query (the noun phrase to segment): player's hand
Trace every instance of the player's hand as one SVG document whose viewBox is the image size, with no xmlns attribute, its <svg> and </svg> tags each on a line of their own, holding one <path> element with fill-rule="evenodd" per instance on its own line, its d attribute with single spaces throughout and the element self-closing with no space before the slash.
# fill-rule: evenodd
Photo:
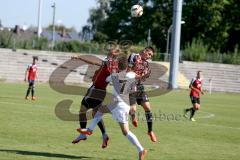
<svg viewBox="0 0 240 160">
<path fill-rule="evenodd" d="M 204 92 L 201 91 L 201 94 L 204 95 Z"/>
<path fill-rule="evenodd" d="M 26 78 L 24 78 L 25 83 L 26 82 Z"/>
<path fill-rule="evenodd" d="M 152 70 L 148 70 L 145 74 L 144 72 L 144 75 L 143 75 L 145 79 L 150 77 L 151 71 Z"/>
<path fill-rule="evenodd" d="M 71 59 L 76 59 L 74 60 L 78 59 L 81 60 L 80 56 L 71 56 Z"/>
</svg>

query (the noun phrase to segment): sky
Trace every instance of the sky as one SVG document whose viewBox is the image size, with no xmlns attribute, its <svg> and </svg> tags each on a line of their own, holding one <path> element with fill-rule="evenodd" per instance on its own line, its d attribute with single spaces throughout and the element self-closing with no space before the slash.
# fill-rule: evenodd
<svg viewBox="0 0 240 160">
<path fill-rule="evenodd" d="M 55 21 L 56 25 L 64 25 L 67 27 L 74 27 L 77 31 L 81 31 L 82 26 L 86 25 L 89 17 L 89 9 L 95 7 L 96 7 L 96 0 L 42 0 L 42 26 L 45 27 L 52 23 L 53 15 L 53 10 L 52 5 L 55 1 L 56 7 Z M 0 0 L 0 19 L 4 27 L 13 27 L 16 25 L 24 26 L 22 25 L 33 26 L 37 26 L 38 22 L 38 8 L 39 0 Z"/>
</svg>

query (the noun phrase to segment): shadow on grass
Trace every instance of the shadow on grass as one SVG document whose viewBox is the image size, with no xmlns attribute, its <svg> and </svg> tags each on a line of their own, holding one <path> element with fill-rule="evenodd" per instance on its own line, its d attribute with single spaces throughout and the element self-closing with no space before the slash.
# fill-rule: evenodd
<svg viewBox="0 0 240 160">
<path fill-rule="evenodd" d="M 13 153 L 23 155 L 37 156 L 56 158 L 61 158 L 66 159 L 64 158 L 71 159 L 87 159 L 92 157 L 81 156 L 77 156 L 62 154 L 53 153 L 45 152 L 36 152 L 32 151 L 16 150 L 0 149 L 0 153 L 1 152 Z"/>
</svg>

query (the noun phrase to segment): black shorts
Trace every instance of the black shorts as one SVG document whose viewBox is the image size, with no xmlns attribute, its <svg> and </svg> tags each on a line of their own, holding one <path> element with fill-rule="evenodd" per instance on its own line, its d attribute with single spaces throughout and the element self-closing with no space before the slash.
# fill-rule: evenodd
<svg viewBox="0 0 240 160">
<path fill-rule="evenodd" d="M 194 97 L 195 96 L 190 96 L 190 97 L 192 104 L 196 104 L 194 103 L 200 104 L 200 98 Z"/>
<path fill-rule="evenodd" d="M 147 95 L 145 91 L 139 91 L 132 93 L 129 95 L 130 105 L 133 105 L 137 103 L 138 105 L 142 105 L 140 104 L 144 102 L 149 102 L 148 96 Z"/>
<path fill-rule="evenodd" d="M 87 108 L 95 108 L 100 106 L 104 100 L 104 99 L 106 95 L 106 90 L 95 88 L 95 86 L 91 86 L 88 90 L 86 95 L 85 96 L 82 100 L 81 104 L 85 106 Z"/>
<path fill-rule="evenodd" d="M 99 107 L 102 103 L 102 101 L 90 98 L 85 98 L 85 96 L 82 100 L 81 104 L 85 106 L 85 107 L 89 109 L 90 108 L 94 108 Z"/>
<path fill-rule="evenodd" d="M 28 80 L 29 86 L 29 87 L 34 86 L 35 81 L 33 80 Z"/>
</svg>

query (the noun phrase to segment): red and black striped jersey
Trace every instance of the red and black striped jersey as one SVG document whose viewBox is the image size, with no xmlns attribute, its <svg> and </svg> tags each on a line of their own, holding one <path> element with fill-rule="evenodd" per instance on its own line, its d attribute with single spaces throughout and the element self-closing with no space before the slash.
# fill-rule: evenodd
<svg viewBox="0 0 240 160">
<path fill-rule="evenodd" d="M 36 79 L 37 69 L 37 65 L 35 64 L 29 64 L 27 69 L 28 71 L 28 80 L 35 80 Z"/>
<path fill-rule="evenodd" d="M 191 88 L 190 95 L 191 96 L 195 96 L 193 97 L 199 98 L 200 96 L 200 94 L 198 93 L 201 92 L 202 90 L 202 80 L 201 79 L 193 78 L 189 86 L 190 88 L 191 86 L 195 88 L 195 89 L 194 89 L 192 89 Z M 197 90 L 195 90 L 196 89 L 198 90 L 200 91 L 199 92 L 195 91 Z"/>
<path fill-rule="evenodd" d="M 93 85 L 97 88 L 102 89 L 106 89 L 106 88 L 108 84 L 108 82 L 106 82 L 106 78 L 112 73 L 115 72 L 115 73 L 119 72 L 118 64 L 118 60 L 116 58 L 108 57 L 103 61 L 103 62 L 99 69 L 95 71 L 94 75 L 92 79 Z"/>
<path fill-rule="evenodd" d="M 144 60 L 142 60 L 141 56 L 138 54 L 134 53 L 130 55 L 128 59 L 128 64 L 129 70 L 131 70 L 136 73 L 136 74 L 140 76 L 148 74 L 152 71 L 150 70 L 148 61 Z"/>
</svg>

